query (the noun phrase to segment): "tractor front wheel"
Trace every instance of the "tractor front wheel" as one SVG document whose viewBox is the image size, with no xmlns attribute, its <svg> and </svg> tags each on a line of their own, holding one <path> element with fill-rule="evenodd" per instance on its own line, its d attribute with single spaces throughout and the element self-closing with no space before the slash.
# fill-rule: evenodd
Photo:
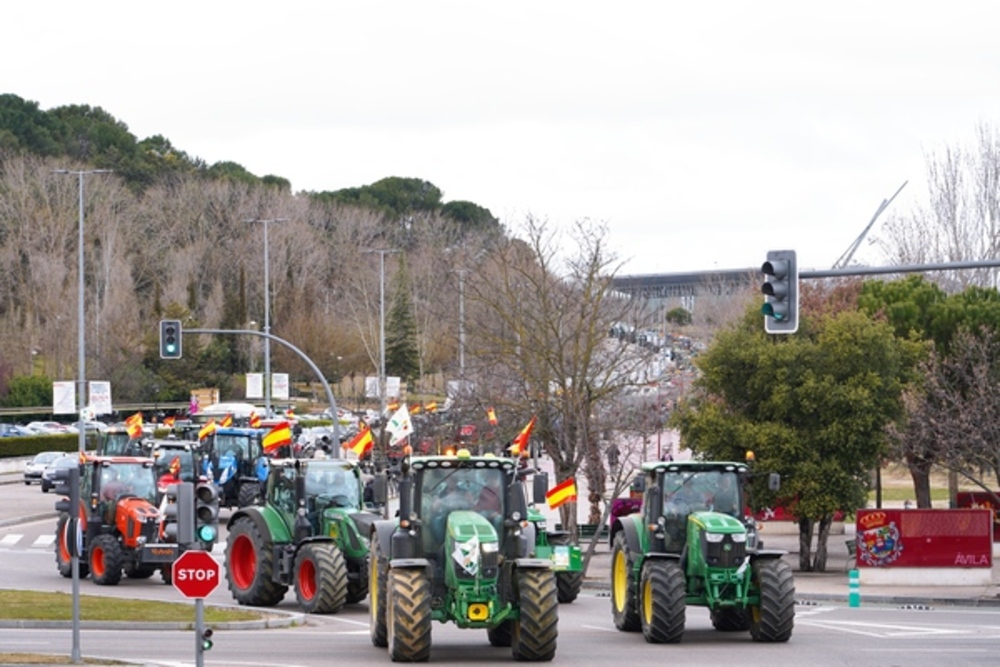
<svg viewBox="0 0 1000 667">
<path fill-rule="evenodd" d="M 556 573 L 557 590 L 559 603 L 572 603 L 578 596 L 582 587 L 583 579 L 583 571 L 560 571 Z M 567 533 L 566 535 L 550 535 L 548 539 L 550 544 L 554 546 L 572 545 L 572 541 Z"/>
<path fill-rule="evenodd" d="M 514 659 L 518 661 L 551 661 L 555 655 L 558 632 L 558 609 L 557 587 L 555 575 L 550 569 L 526 569 L 516 571 L 519 617 L 512 625 L 511 649 Z"/>
<path fill-rule="evenodd" d="M 624 531 L 616 533 L 613 541 L 611 567 L 611 596 L 614 624 L 618 630 L 633 632 L 642 629 L 636 603 L 637 595 L 637 585 L 632 572 L 632 561 Z"/>
<path fill-rule="evenodd" d="M 97 585 L 117 585 L 122 577 L 123 557 L 122 550 L 115 536 L 106 534 L 96 537 L 90 549 L 89 565 L 92 579 Z"/>
<path fill-rule="evenodd" d="M 240 484 L 237 494 L 237 503 L 240 508 L 258 504 L 258 499 L 260 495 L 260 485 L 255 482 Z"/>
<path fill-rule="evenodd" d="M 713 627 L 718 631 L 725 632 L 730 632 L 747 631 L 750 627 L 750 618 L 746 609 L 734 608 L 723 608 L 711 612 L 710 616 Z"/>
<path fill-rule="evenodd" d="M 295 591 L 299 605 L 308 613 L 328 614 L 338 612 L 345 605 L 347 590 L 347 570 L 342 553 L 334 543 L 315 543 L 303 545 L 295 558 Z"/>
<path fill-rule="evenodd" d="M 647 560 L 642 567 L 641 585 L 640 614 L 643 635 L 648 643 L 680 643 L 684 631 L 686 619 L 686 584 L 683 571 L 677 562 L 661 560 Z"/>
<path fill-rule="evenodd" d="M 389 572 L 386 594 L 387 608 L 388 647 L 391 660 L 395 662 L 424 662 L 430 657 L 432 614 L 431 605 L 431 587 L 429 577 L 422 569 L 395 569 Z"/>
<path fill-rule="evenodd" d="M 506 620 L 487 630 L 488 639 L 491 645 L 495 647 L 507 647 L 511 646 L 512 638 L 512 633 L 513 621 Z"/>
<path fill-rule="evenodd" d="M 388 562 L 387 556 L 383 554 L 377 534 L 373 534 L 370 541 L 369 603 L 370 615 L 370 634 L 373 645 L 377 647 L 384 648 L 388 646 L 387 634 L 386 591 L 387 584 Z"/>
<path fill-rule="evenodd" d="M 59 574 L 66 578 L 72 577 L 72 566 L 70 546 L 71 540 L 76 540 L 75 536 L 68 535 L 69 525 L 69 515 L 64 513 L 60 515 L 57 524 L 55 546 L 55 557 Z M 85 558 L 78 559 L 79 574 L 80 578 L 85 578 L 89 573 L 89 565 Z"/>
<path fill-rule="evenodd" d="M 761 561 L 756 561 L 752 564 L 754 581 L 759 593 L 759 605 L 750 607 L 750 632 L 753 639 L 760 642 L 785 642 L 790 638 L 793 630 L 795 610 L 794 598 L 795 590 L 792 570 L 790 565 L 781 559 L 775 558 Z"/>
<path fill-rule="evenodd" d="M 228 586 L 234 598 L 239 604 L 254 606 L 273 606 L 282 600 L 288 587 L 274 582 L 275 557 L 270 544 L 260 533 L 255 522 L 248 517 L 241 517 L 233 525 L 228 535 L 225 557 Z"/>
</svg>

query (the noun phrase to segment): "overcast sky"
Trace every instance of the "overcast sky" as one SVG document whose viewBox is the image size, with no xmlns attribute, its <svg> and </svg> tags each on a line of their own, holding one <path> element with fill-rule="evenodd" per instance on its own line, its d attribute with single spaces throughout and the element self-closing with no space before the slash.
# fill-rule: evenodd
<svg viewBox="0 0 1000 667">
<path fill-rule="evenodd" d="M 976 127 L 1000 121 L 1000 3 L 990 1 L 766 2 L 425 1 L 357 2 L 79 2 L 4 2 L 0 89 L 38 103 L 43 110 L 72 103 L 104 108 L 140 139 L 160 133 L 194 158 L 237 162 L 259 176 L 273 174 L 290 179 L 294 190 L 330 190 L 364 185 L 389 176 L 424 178 L 443 190 L 445 200 L 468 200 L 486 207 L 514 232 L 528 213 L 564 229 L 582 217 L 605 223 L 626 275 L 760 266 L 768 249 L 796 248 L 801 268 L 829 268 L 852 243 L 878 208 L 905 180 L 910 182 L 886 213 L 905 213 L 927 197 L 923 180 L 928 155 L 949 146 L 973 146 Z M 882 263 L 870 247 L 858 256 Z"/>
</svg>

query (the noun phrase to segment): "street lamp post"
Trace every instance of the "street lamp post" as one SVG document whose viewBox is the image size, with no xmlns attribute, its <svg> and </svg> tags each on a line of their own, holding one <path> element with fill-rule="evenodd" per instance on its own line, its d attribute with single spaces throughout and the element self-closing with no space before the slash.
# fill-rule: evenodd
<svg viewBox="0 0 1000 667">
<path fill-rule="evenodd" d="M 270 219 L 251 219 L 246 222 L 263 223 L 264 237 L 264 334 L 270 334 L 270 323 L 269 304 L 270 300 L 268 226 L 271 222 L 286 222 L 289 218 L 274 218 Z M 264 381 L 265 409 L 267 416 L 271 417 L 271 384 L 270 361 L 270 338 L 264 337 Z"/>
<path fill-rule="evenodd" d="M 78 179 L 79 204 L 78 229 L 78 383 L 77 394 L 78 416 L 78 451 L 81 456 L 85 451 L 85 437 L 84 410 L 86 406 L 85 333 L 84 250 L 84 175 L 89 174 L 111 173 L 111 170 L 102 169 L 84 170 L 71 170 L 59 169 L 53 173 L 75 175 Z M 80 638 L 79 559 L 75 554 L 71 560 L 72 566 L 73 619 L 71 660 L 75 663 L 81 662 Z M 71 506 L 77 508 L 80 498 L 71 498 Z"/>
</svg>

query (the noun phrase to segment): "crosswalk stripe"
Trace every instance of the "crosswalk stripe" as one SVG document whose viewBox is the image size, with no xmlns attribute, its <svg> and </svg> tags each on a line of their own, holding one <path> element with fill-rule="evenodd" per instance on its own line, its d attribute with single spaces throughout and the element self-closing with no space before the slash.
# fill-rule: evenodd
<svg viewBox="0 0 1000 667">
<path fill-rule="evenodd" d="M 34 542 L 31 546 L 31 548 L 46 548 L 51 547 L 55 540 L 55 535 L 41 535 L 43 536 L 38 536 Z"/>
<path fill-rule="evenodd" d="M 22 535 L 20 534 L 8 534 L 3 537 L 0 541 L 0 547 L 7 547 L 15 545 L 21 539 Z"/>
</svg>

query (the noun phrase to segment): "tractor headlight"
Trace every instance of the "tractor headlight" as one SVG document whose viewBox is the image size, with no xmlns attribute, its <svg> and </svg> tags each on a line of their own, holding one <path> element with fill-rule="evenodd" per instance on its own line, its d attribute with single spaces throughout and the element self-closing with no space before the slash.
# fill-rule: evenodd
<svg viewBox="0 0 1000 667">
<path fill-rule="evenodd" d="M 706 541 L 709 543 L 719 543 L 723 541 L 724 537 L 724 533 L 706 533 Z"/>
<path fill-rule="evenodd" d="M 498 542 L 485 542 L 481 544 L 481 549 L 483 553 L 496 553 L 499 547 Z"/>
<path fill-rule="evenodd" d="M 733 543 L 745 543 L 747 538 L 745 533 L 737 533 L 731 535 Z"/>
</svg>

